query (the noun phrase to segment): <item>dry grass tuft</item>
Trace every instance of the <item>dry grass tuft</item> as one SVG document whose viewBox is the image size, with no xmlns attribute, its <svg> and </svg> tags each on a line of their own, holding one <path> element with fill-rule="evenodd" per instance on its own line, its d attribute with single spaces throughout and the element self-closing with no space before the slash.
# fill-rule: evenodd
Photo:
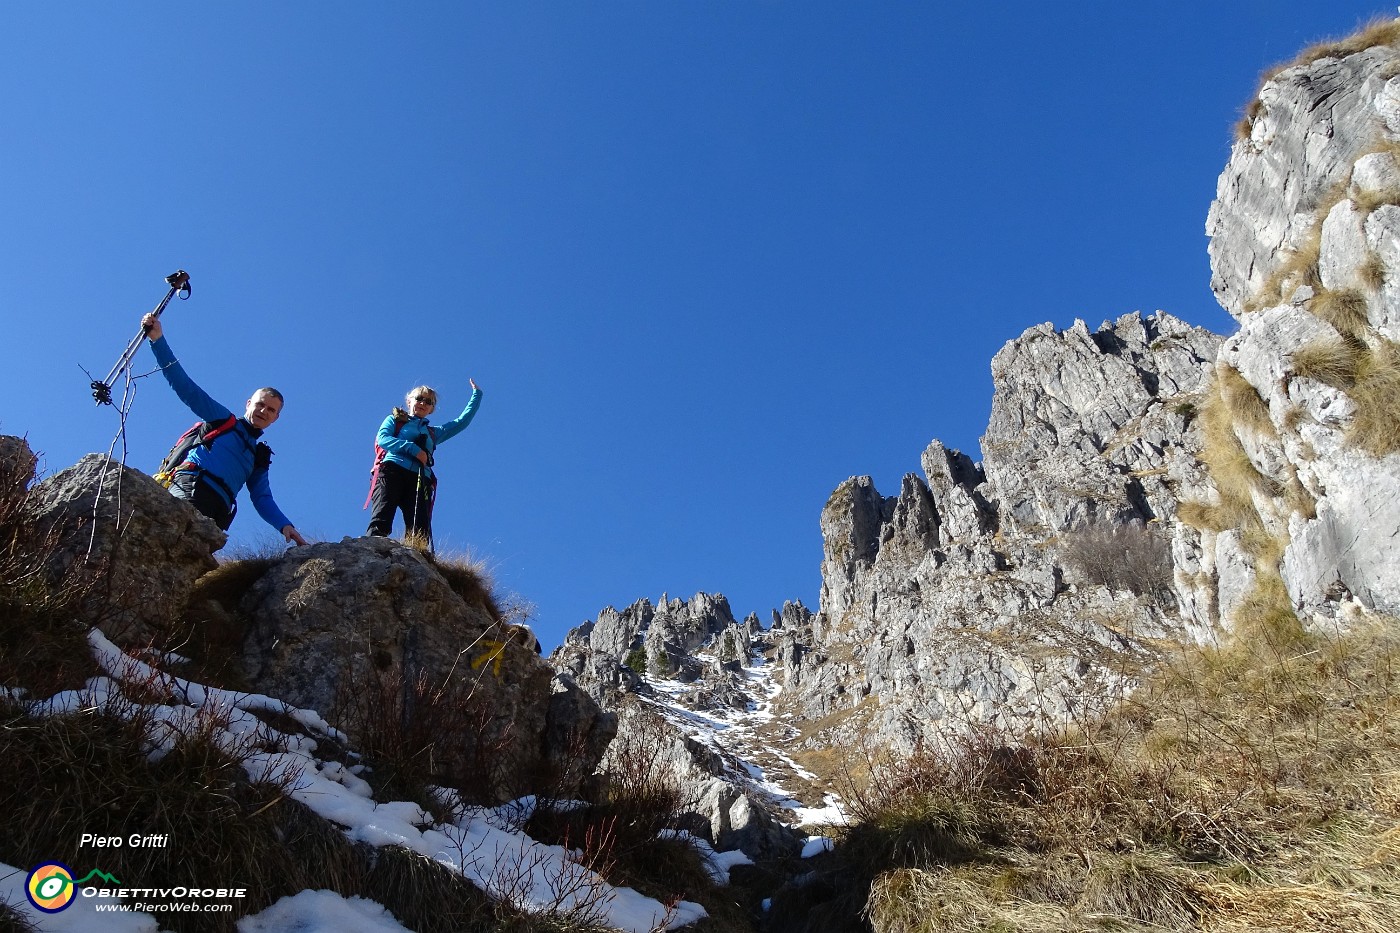
<svg viewBox="0 0 1400 933">
<path fill-rule="evenodd" d="M 1387 274 L 1387 270 L 1384 260 L 1376 253 L 1370 252 L 1359 268 L 1358 273 L 1364 285 L 1372 291 L 1379 291 L 1384 284 Z"/>
<path fill-rule="evenodd" d="M 1191 929 L 1203 914 L 1203 899 L 1196 886 L 1197 880 L 1192 872 L 1162 853 L 1133 853 L 1107 853 L 1094 860 L 1086 878 L 1082 895 L 1075 907 L 1090 915 L 1119 917 L 1171 930 Z"/>
<path fill-rule="evenodd" d="M 0 933 L 36 933 L 37 928 L 33 926 L 24 915 L 11 904 L 6 902 L 3 896 L 0 896 Z"/>
<path fill-rule="evenodd" d="M 1395 904 L 1387 897 L 1368 896 L 1366 892 L 1340 891 L 1326 885 L 1285 885 L 1266 887 L 1221 882 L 1208 887 L 1204 894 L 1212 915 L 1211 930 L 1223 933 L 1252 933 L 1256 931 L 1326 931 L 1330 933 L 1394 933 L 1397 919 Z"/>
<path fill-rule="evenodd" d="M 1368 189 L 1356 188 L 1350 193 L 1350 198 L 1356 210 L 1363 215 L 1367 215 L 1383 206 L 1400 204 L 1400 188 L 1389 187 L 1381 189 Z"/>
<path fill-rule="evenodd" d="M 1233 426 L 1242 427 L 1256 434 L 1271 437 L 1277 436 L 1267 404 L 1254 386 L 1234 367 L 1226 365 L 1217 366 L 1216 389 Z"/>
<path fill-rule="evenodd" d="M 1364 294 L 1354 289 L 1333 291 L 1320 291 L 1309 304 L 1309 312 L 1330 325 L 1341 335 L 1355 339 L 1361 339 L 1369 329 L 1368 303 Z"/>
<path fill-rule="evenodd" d="M 1301 287 L 1321 288 L 1321 282 L 1319 265 L 1321 246 L 1321 225 L 1320 221 L 1297 248 L 1285 251 L 1284 259 L 1268 277 L 1255 294 L 1245 301 L 1243 309 L 1246 313 L 1279 305 Z M 1327 209 L 1344 195 L 1341 187 L 1322 202 L 1317 209 L 1318 217 L 1324 217 Z"/>
<path fill-rule="evenodd" d="M 1273 651 L 1284 652 L 1293 650 L 1308 640 L 1301 622 L 1293 608 L 1291 599 L 1283 581 L 1276 571 L 1260 570 L 1256 575 L 1256 584 L 1240 605 L 1233 620 L 1237 637 L 1248 644 L 1266 646 Z"/>
<path fill-rule="evenodd" d="M 1400 21 L 1393 17 L 1377 17 L 1365 23 L 1353 34 L 1344 38 L 1324 40 L 1307 47 L 1294 61 L 1293 65 L 1306 65 L 1325 58 L 1342 58 L 1374 47 L 1400 45 Z"/>
<path fill-rule="evenodd" d="M 1201 415 L 1203 446 L 1201 456 L 1216 486 L 1219 497 L 1218 504 L 1183 503 L 1178 513 L 1181 520 L 1196 527 L 1213 531 L 1238 530 L 1247 544 L 1265 541 L 1268 537 L 1254 500 L 1255 492 L 1275 497 L 1284 491 L 1277 482 L 1264 475 L 1253 463 L 1236 433 L 1235 414 L 1240 411 L 1242 418 L 1255 423 L 1267 417 L 1267 409 L 1255 390 L 1231 366 L 1219 367 L 1215 380 L 1207 392 Z"/>
<path fill-rule="evenodd" d="M 1376 338 L 1369 344 L 1357 339 L 1344 337 L 1336 340 L 1323 339 L 1309 344 L 1292 354 L 1292 366 L 1299 376 L 1317 380 L 1344 392 L 1357 407 L 1347 435 L 1351 444 L 1377 457 L 1385 456 L 1400 450 L 1400 346 L 1388 339 Z"/>
<path fill-rule="evenodd" d="M 495 621 L 504 621 L 506 617 L 493 591 L 493 583 L 486 561 L 475 557 L 467 552 L 440 552 L 435 550 L 429 541 L 418 535 L 405 535 L 404 543 L 418 551 L 439 571 L 452 589 L 469 604 L 485 612 Z"/>
<path fill-rule="evenodd" d="M 235 607 L 249 591 L 279 559 L 280 555 L 253 557 L 221 561 L 218 566 L 198 579 L 192 588 L 190 602 L 212 600 L 231 608 Z"/>
<path fill-rule="evenodd" d="M 1200 531 L 1218 534 L 1228 530 L 1232 527 L 1228 513 L 1221 506 L 1199 501 L 1184 501 L 1178 504 L 1177 519 L 1184 524 Z"/>
<path fill-rule="evenodd" d="M 248 685 L 241 664 L 242 644 L 251 621 L 241 609 L 241 603 L 250 590 L 281 558 L 281 551 L 277 553 L 224 560 L 214 569 L 196 581 L 180 619 L 169 635 L 171 647 L 192 662 L 191 668 L 181 673 L 200 682 L 229 689 L 246 689 Z"/>
<path fill-rule="evenodd" d="M 153 763 L 145 750 L 152 718 L 116 704 L 71 715 L 31 718 L 17 708 L 4 709 L 0 729 L 0 796 L 13 803 L 0 828 L 0 850 L 20 866 L 55 859 L 75 866 L 93 861 L 92 851 L 78 848 L 81 833 L 126 838 L 133 832 L 168 835 L 173 844 L 163 848 L 125 846 L 101 852 L 101 867 L 131 886 L 182 884 L 212 887 L 247 886 L 250 896 L 236 905 L 246 913 L 261 910 L 278 898 L 307 888 L 353 886 L 361 863 L 347 839 L 334 827 L 283 795 L 280 786 L 249 783 L 239 758 L 219 749 L 208 736 L 196 734 L 179 742 L 172 751 Z M 208 918 L 163 914 L 163 923 L 176 930 L 232 930 L 234 918 L 209 926 Z"/>
<path fill-rule="evenodd" d="M 1365 361 L 1365 365 L 1348 392 L 1358 409 L 1348 435 L 1350 441 L 1375 456 L 1382 457 L 1400 450 L 1400 345 L 1383 338 L 1372 345 Z"/>
<path fill-rule="evenodd" d="M 397 846 L 386 846 L 379 849 L 367 878 L 367 886 L 375 892 L 376 900 L 389 910 L 399 922 L 418 933 L 485 933 L 510 928 L 504 917 L 498 917 L 496 905 L 479 889 L 458 872 L 411 851 Z"/>
<path fill-rule="evenodd" d="M 1325 338 L 1314 341 L 1294 352 L 1291 357 L 1294 372 L 1301 377 L 1313 379 L 1344 391 L 1354 385 L 1363 367 L 1363 361 L 1369 350 L 1363 342 L 1343 337 L 1337 339 Z"/>
</svg>

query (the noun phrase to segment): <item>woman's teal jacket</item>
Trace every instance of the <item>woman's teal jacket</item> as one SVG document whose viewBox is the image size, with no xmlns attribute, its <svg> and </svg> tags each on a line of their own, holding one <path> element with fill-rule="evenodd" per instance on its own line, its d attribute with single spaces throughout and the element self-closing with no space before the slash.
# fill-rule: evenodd
<svg viewBox="0 0 1400 933">
<path fill-rule="evenodd" d="M 410 418 L 402 423 L 392 414 L 385 419 L 378 431 L 377 443 L 385 452 L 384 460 L 404 468 L 420 472 L 426 480 L 433 476 L 432 465 L 435 447 L 450 439 L 467 427 L 481 404 L 482 394 L 481 389 L 474 389 L 470 399 L 462 413 L 455 419 L 440 426 L 430 425 L 427 418 Z M 421 464 L 416 456 L 420 450 L 428 453 L 428 464 Z"/>
</svg>

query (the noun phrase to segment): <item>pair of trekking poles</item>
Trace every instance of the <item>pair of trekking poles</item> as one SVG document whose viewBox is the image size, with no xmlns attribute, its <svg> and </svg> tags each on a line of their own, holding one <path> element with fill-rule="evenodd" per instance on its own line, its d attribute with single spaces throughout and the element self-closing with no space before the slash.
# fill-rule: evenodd
<svg viewBox="0 0 1400 933">
<path fill-rule="evenodd" d="M 132 362 L 146 334 L 144 327 L 129 343 L 117 362 L 111 369 L 104 380 L 93 380 L 90 384 L 92 395 L 97 405 L 112 405 L 113 401 L 111 391 L 117 380 L 129 371 Z M 189 299 L 191 292 L 189 274 L 183 270 L 179 270 L 164 278 L 170 289 L 152 313 L 158 319 L 171 300 L 178 294 L 182 300 Z"/>
</svg>

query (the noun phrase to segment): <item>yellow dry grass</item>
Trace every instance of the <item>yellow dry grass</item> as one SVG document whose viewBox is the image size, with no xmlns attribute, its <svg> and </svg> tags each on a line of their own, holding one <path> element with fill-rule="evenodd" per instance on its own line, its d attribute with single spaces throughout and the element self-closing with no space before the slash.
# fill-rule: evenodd
<svg viewBox="0 0 1400 933">
<path fill-rule="evenodd" d="M 1310 313 L 1329 324 L 1342 336 L 1359 339 L 1366 333 L 1369 326 L 1368 303 L 1365 295 L 1353 289 L 1331 291 L 1327 290 L 1320 291 L 1309 304 Z"/>
<path fill-rule="evenodd" d="M 1286 69 L 1315 62 L 1324 58 L 1341 58 L 1378 46 L 1400 46 L 1400 20 L 1389 17 L 1370 20 L 1346 38 L 1322 40 L 1307 47 L 1291 61 L 1271 67 L 1261 74 L 1258 84 L 1259 89 Z M 1235 128 L 1235 139 L 1244 140 L 1249 138 L 1255 121 L 1262 106 L 1257 89 Z"/>
<path fill-rule="evenodd" d="M 1314 341 L 1296 351 L 1291 358 L 1295 372 L 1300 376 L 1317 380 L 1343 392 L 1352 400 L 1356 409 L 1347 433 L 1349 443 L 1375 456 L 1382 457 L 1400 450 L 1400 380 L 1400 344 L 1375 336 L 1368 341 L 1347 337 Z"/>
<path fill-rule="evenodd" d="M 984 779 L 990 765 L 1007 759 L 994 742 L 970 742 L 961 750 L 977 760 L 929 756 L 895 783 L 876 782 L 883 804 L 844 842 L 871 879 L 864 911 L 876 933 L 968 933 L 972 931 L 1167 930 L 1378 933 L 1400 929 L 1400 729 L 1400 621 L 1382 618 L 1338 636 L 1305 632 L 1290 611 L 1276 604 L 1224 647 L 1184 650 L 1105 718 L 1026 742 L 1016 785 Z"/>
</svg>

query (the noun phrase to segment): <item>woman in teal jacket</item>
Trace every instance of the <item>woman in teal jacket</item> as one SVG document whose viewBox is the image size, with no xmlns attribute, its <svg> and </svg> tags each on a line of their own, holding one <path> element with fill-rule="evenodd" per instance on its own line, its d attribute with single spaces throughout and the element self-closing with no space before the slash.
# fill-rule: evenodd
<svg viewBox="0 0 1400 933">
<path fill-rule="evenodd" d="M 387 536 L 391 533 L 395 511 L 402 511 L 406 534 L 419 536 L 432 543 L 431 520 L 437 480 L 432 469 L 436 447 L 462 431 L 471 422 L 481 402 L 482 392 L 473 379 L 468 379 L 473 391 L 467 406 L 457 418 L 440 426 L 431 425 L 428 420 L 437 403 L 437 393 L 429 386 L 418 386 L 409 392 L 405 400 L 406 409 L 395 408 L 380 426 L 376 440 L 378 448 L 383 452 L 373 472 L 369 501 L 372 511 L 367 534 L 373 536 Z"/>
</svg>

